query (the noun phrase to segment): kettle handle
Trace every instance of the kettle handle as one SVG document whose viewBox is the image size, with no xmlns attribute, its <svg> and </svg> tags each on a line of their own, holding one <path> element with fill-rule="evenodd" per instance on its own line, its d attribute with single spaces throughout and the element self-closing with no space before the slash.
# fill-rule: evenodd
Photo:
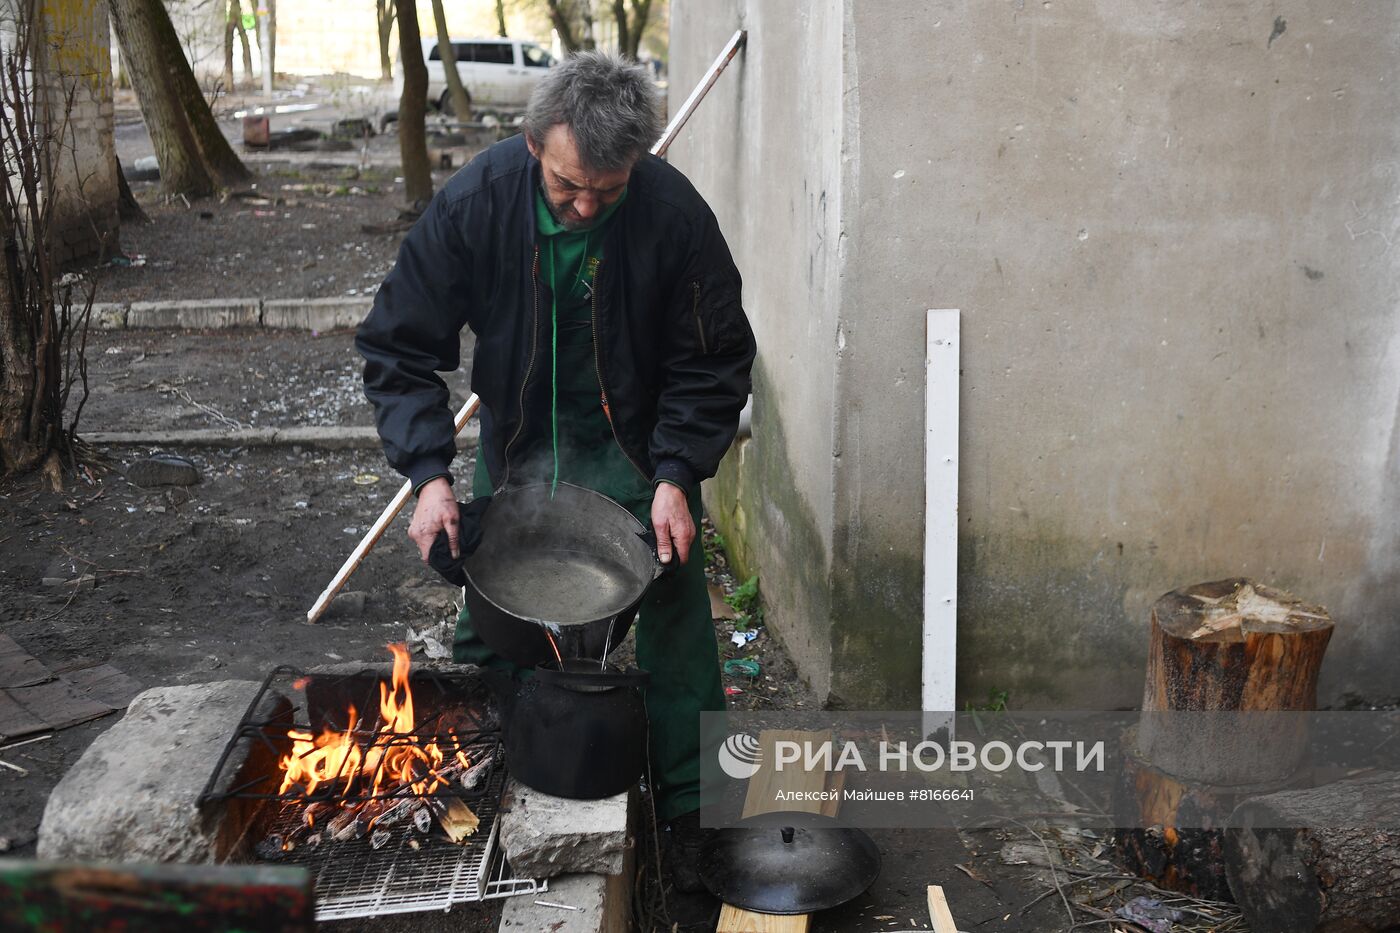
<svg viewBox="0 0 1400 933">
<path fill-rule="evenodd" d="M 534 669 L 534 677 L 538 682 L 563 686 L 632 687 L 642 688 L 648 686 L 650 677 L 648 672 L 633 668 L 626 671 L 562 671 L 543 666 Z"/>
</svg>

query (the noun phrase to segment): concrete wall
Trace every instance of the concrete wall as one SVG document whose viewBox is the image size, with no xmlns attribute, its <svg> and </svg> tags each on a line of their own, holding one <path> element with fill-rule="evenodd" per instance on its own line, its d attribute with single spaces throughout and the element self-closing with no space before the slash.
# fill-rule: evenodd
<svg viewBox="0 0 1400 933">
<path fill-rule="evenodd" d="M 959 673 L 962 697 L 979 702 L 990 687 L 1010 689 L 1013 705 L 1133 706 L 1140 698 L 1147 606 L 1166 589 L 1242 573 L 1327 604 L 1339 622 L 1322 676 L 1324 700 L 1352 689 L 1374 697 L 1398 692 L 1389 661 L 1400 646 L 1400 273 L 1394 246 L 1400 237 L 1400 9 L 1390 4 L 1273 2 L 958 3 L 879 0 L 827 13 L 843 30 L 842 78 L 844 175 L 837 224 L 846 237 L 835 298 L 842 348 L 790 347 L 760 338 L 765 368 L 793 353 L 788 369 L 837 373 L 829 409 L 774 392 L 752 445 L 768 444 L 773 421 L 787 437 L 829 434 L 833 523 L 827 620 L 769 600 L 785 638 L 829 635 L 829 650 L 801 653 L 810 675 L 844 702 L 871 705 L 916 698 L 922 510 L 923 309 L 963 308 L 963 362 Z M 743 251 L 750 303 L 799 258 L 779 256 Z M 784 144 L 791 157 L 774 171 L 816 180 L 805 160 L 821 139 L 805 119 Z M 748 73 L 741 95 L 783 97 L 800 114 L 819 101 L 789 75 L 759 87 Z M 688 153 L 684 166 L 717 196 L 736 168 Z M 682 57 L 708 58 L 680 31 L 704 12 L 673 12 L 673 75 Z M 765 543 L 751 544 L 769 596 L 788 572 Z M 782 194 L 749 187 L 744 210 L 761 217 L 783 210 Z M 741 111 L 708 112 L 715 126 L 737 127 L 736 149 L 755 144 Z M 755 29 L 749 58 L 803 55 Z M 757 481 L 740 467 L 740 499 L 770 495 Z"/>
<path fill-rule="evenodd" d="M 112 76 L 108 41 L 110 34 L 106 5 L 78 0 L 47 0 L 41 5 L 46 33 L 40 70 L 49 105 L 38 109 L 39 120 L 49 113 L 48 133 L 55 149 L 52 155 L 55 177 L 52 228 L 55 259 L 61 263 L 96 256 L 115 245 L 119 222 L 117 210 L 119 191 L 113 133 Z"/>
<path fill-rule="evenodd" d="M 840 1 L 672 4 L 671 111 L 675 111 L 741 22 L 763 41 L 735 60 L 671 149 L 671 161 L 690 175 L 711 205 L 745 278 L 744 299 L 763 355 L 755 372 L 754 437 L 732 451 L 717 482 L 710 484 L 709 511 L 723 526 L 743 572 L 760 572 L 769 605 L 782 607 L 775 620 L 793 654 L 824 692 L 828 685 L 832 609 L 828 584 L 834 523 L 835 429 L 831 414 L 837 402 L 832 374 L 838 338 L 840 224 L 838 208 L 845 171 L 842 162 L 842 14 Z"/>
</svg>

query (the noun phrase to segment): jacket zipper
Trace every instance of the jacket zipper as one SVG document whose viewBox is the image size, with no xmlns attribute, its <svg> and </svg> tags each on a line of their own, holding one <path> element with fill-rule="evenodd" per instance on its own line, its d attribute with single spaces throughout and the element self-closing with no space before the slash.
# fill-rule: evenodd
<svg viewBox="0 0 1400 933">
<path fill-rule="evenodd" d="M 708 350 L 707 343 L 701 318 L 698 307 L 700 298 L 700 283 L 696 280 L 692 282 L 694 298 L 693 301 L 693 312 L 702 353 L 708 354 Z"/>
<path fill-rule="evenodd" d="M 592 337 L 595 359 L 595 366 L 599 382 L 602 403 L 615 443 L 644 481 L 650 483 L 650 479 L 628 452 L 618 437 L 612 415 L 603 375 L 598 334 L 598 286 L 602 263 L 601 259 L 593 273 L 593 287 L 591 291 Z"/>
<path fill-rule="evenodd" d="M 501 487 L 505 487 L 508 483 L 510 475 L 510 467 L 509 452 L 512 445 L 519 439 L 525 424 L 525 394 L 537 354 L 540 316 L 539 307 L 539 265 L 540 253 L 538 244 L 535 244 L 532 265 L 532 283 L 534 310 L 532 333 L 531 353 L 526 372 L 521 387 L 519 401 L 520 414 L 517 429 L 503 450 L 503 456 L 505 468 Z"/>
</svg>

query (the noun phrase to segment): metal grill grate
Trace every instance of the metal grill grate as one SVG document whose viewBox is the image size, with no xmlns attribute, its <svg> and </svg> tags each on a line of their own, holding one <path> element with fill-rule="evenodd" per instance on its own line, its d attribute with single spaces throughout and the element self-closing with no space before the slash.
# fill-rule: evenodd
<svg viewBox="0 0 1400 933">
<path fill-rule="evenodd" d="M 308 802 L 334 807 L 377 798 L 367 793 L 346 793 L 339 783 L 324 786 L 311 795 L 278 794 L 275 774 L 239 774 L 235 748 L 248 743 L 262 744 L 282 755 L 288 748 L 288 720 L 260 718 L 263 696 L 274 690 L 288 697 L 305 690 L 307 705 L 299 708 L 310 719 L 293 727 L 308 730 L 344 727 L 333 718 L 349 697 L 366 709 L 377 690 L 378 677 L 369 671 L 348 677 L 308 675 L 287 666 L 273 670 L 235 730 L 202 795 L 201 804 L 222 804 L 239 799 L 266 801 L 261 820 L 268 840 L 276 836 L 299 842 L 274 858 L 279 864 L 304 866 L 315 878 L 318 921 L 446 909 L 460 904 L 545 890 L 543 882 L 514 878 L 497 847 L 497 817 L 506 776 L 498 732 L 484 686 L 476 677 L 456 672 L 451 674 L 417 673 L 412 679 L 416 701 L 421 688 L 437 702 L 438 712 L 427 717 L 421 730 L 389 741 L 436 740 L 449 754 L 459 746 L 474 760 L 493 760 L 484 782 L 468 793 L 455 781 L 431 796 L 442 800 L 450 795 L 464 801 L 480 820 L 475 833 L 459 845 L 451 842 L 435 824 L 428 833 L 419 832 L 408 819 L 385 830 L 392 835 L 378 850 L 371 845 L 373 834 L 336 842 L 321 837 L 318 845 L 306 842 L 304 821 Z M 448 733 L 442 733 L 444 711 L 450 708 L 456 726 Z M 316 834 L 329 814 L 322 810 Z"/>
<path fill-rule="evenodd" d="M 488 790 L 472 808 L 480 820 L 477 831 L 465 845 L 456 845 L 436 833 L 425 836 L 408 827 L 401 830 L 383 848 L 373 850 L 368 837 L 339 843 L 324 843 L 318 847 L 300 846 L 288 853 L 281 863 L 304 865 L 315 877 L 318 921 L 446 909 L 455 905 L 542 890 L 541 882 L 514 878 L 496 848 L 498 804 L 504 781 L 504 771 L 497 771 Z M 288 815 L 288 827 L 295 825 L 296 815 Z M 415 850 L 409 844 L 411 838 L 422 846 Z"/>
</svg>

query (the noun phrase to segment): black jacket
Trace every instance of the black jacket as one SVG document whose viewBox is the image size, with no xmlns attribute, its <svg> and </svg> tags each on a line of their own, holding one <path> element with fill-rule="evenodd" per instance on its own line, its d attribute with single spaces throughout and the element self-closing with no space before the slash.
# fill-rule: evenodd
<svg viewBox="0 0 1400 933">
<path fill-rule="evenodd" d="M 524 478 L 510 472 L 547 433 L 550 398 L 550 293 L 540 273 L 534 206 L 541 168 L 519 135 L 486 149 L 446 184 L 405 238 L 398 257 L 357 334 L 356 347 L 366 359 L 364 381 L 389 463 L 417 486 L 429 478 L 448 473 L 455 451 L 448 391 L 438 374 L 459 367 L 459 329 L 468 325 L 477 337 L 470 386 L 482 398 L 480 451 L 496 489 Z M 740 301 L 741 280 L 711 210 L 682 174 L 658 158 L 645 155 L 631 173 L 627 194 L 608 229 L 594 286 L 595 358 L 616 441 L 648 481 L 670 480 L 687 489 L 714 474 L 737 429 L 738 415 L 748 395 L 755 343 Z"/>
</svg>

